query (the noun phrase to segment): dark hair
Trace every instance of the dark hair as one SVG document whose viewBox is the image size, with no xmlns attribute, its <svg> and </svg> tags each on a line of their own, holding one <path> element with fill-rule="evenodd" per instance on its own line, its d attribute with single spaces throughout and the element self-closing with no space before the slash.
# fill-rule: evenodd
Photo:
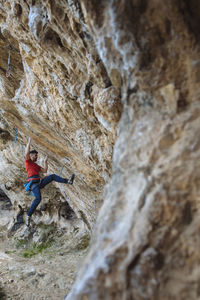
<svg viewBox="0 0 200 300">
<path fill-rule="evenodd" d="M 28 153 L 31 154 L 37 154 L 39 153 L 35 150 L 32 150 Z"/>
</svg>

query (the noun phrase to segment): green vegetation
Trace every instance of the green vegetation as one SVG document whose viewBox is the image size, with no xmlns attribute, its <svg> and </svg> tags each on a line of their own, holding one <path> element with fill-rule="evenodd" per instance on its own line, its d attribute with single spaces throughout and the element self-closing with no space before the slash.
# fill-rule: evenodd
<svg viewBox="0 0 200 300">
<path fill-rule="evenodd" d="M 41 253 L 48 248 L 49 248 L 55 244 L 54 239 L 55 230 L 55 226 L 42 224 L 38 224 L 37 228 L 39 235 L 39 241 L 37 242 L 33 242 L 32 235 L 30 235 L 24 239 L 20 239 L 16 237 L 14 238 L 15 242 L 15 247 L 18 249 L 24 249 L 22 250 L 21 251 L 21 255 L 26 258 L 30 258 L 35 255 Z"/>
<path fill-rule="evenodd" d="M 17 249 L 21 248 L 25 248 L 28 242 L 26 239 L 22 240 L 18 239 L 16 239 L 16 247 Z"/>
<path fill-rule="evenodd" d="M 39 225 L 38 223 L 38 228 L 42 229 L 43 231 L 54 232 L 55 230 L 55 226 L 53 225 L 49 225 L 41 223 Z"/>
<path fill-rule="evenodd" d="M 86 233 L 83 236 L 75 238 L 74 236 L 79 232 L 79 228 L 77 227 L 74 228 L 73 232 L 65 236 L 61 233 L 61 229 L 59 232 L 56 227 L 51 225 L 39 224 L 37 227 L 37 238 L 38 238 L 37 242 L 33 242 L 33 238 L 31 234 L 23 239 L 20 239 L 16 237 L 14 238 L 15 242 L 15 249 L 20 249 L 19 254 L 26 258 L 31 258 L 36 255 L 41 254 L 44 250 L 46 255 L 54 257 L 55 251 L 61 251 L 64 253 L 68 253 L 71 251 L 82 251 L 87 249 L 89 245 L 90 241 L 90 235 Z M 65 246 L 66 242 L 68 245 L 68 247 Z"/>
<path fill-rule="evenodd" d="M 24 251 L 23 253 L 23 257 L 27 258 L 31 258 L 31 257 L 40 253 L 41 253 L 48 248 L 50 248 L 52 244 L 53 243 L 48 242 L 50 243 L 45 242 L 47 243 L 42 243 L 40 244 L 34 243 L 32 248 L 30 248 Z"/>
<path fill-rule="evenodd" d="M 16 253 L 16 250 L 5 250 L 5 254 L 11 254 Z"/>
</svg>

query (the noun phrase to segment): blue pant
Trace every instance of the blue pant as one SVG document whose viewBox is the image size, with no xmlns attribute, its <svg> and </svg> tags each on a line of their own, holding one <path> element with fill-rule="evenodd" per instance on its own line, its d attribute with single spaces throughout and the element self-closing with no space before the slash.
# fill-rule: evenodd
<svg viewBox="0 0 200 300">
<path fill-rule="evenodd" d="M 27 215 L 30 216 L 32 215 L 41 201 L 41 194 L 40 189 L 44 188 L 46 185 L 53 181 L 63 183 L 68 183 L 68 180 L 59 176 L 58 176 L 54 174 L 50 175 L 41 180 L 41 182 L 37 184 L 35 183 L 33 186 L 33 187 L 32 191 L 35 197 L 35 198 L 32 203 L 28 211 Z"/>
</svg>

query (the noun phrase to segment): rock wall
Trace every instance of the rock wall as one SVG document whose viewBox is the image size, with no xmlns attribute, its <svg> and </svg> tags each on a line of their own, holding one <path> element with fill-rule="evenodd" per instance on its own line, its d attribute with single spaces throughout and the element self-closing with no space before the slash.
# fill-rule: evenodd
<svg viewBox="0 0 200 300">
<path fill-rule="evenodd" d="M 200 296 L 199 287 L 200 274 L 198 269 L 199 227 L 198 223 L 200 190 L 199 160 L 200 154 L 199 116 L 200 112 L 199 95 L 199 18 L 199 4 L 197 0 L 188 1 L 170 0 L 163 2 L 155 0 L 129 0 L 89 1 L 85 0 L 51 1 L 21 1 L 1 1 L 1 35 L 0 45 L 2 56 L 0 63 L 1 151 L 1 188 L 7 191 L 13 204 L 20 197 L 24 201 L 21 188 L 24 171 L 22 150 L 27 136 L 31 136 L 42 155 L 49 153 L 51 164 L 49 169 L 57 174 L 68 157 L 63 175 L 69 176 L 72 172 L 76 174 L 76 185 L 68 189 L 58 188 L 63 197 L 67 200 L 78 218 L 82 219 L 90 230 L 96 222 L 92 237 L 90 251 L 70 293 L 65 298 L 69 300 L 106 299 L 158 299 L 169 300 L 196 299 Z M 5 76 L 10 51 L 11 77 Z M 16 127 L 19 131 L 17 144 L 13 142 Z M 100 209 L 97 221 L 95 214 Z M 103 190 L 107 182 L 103 201 Z"/>
<path fill-rule="evenodd" d="M 121 97 L 123 104 L 123 112 L 118 129 L 118 138 L 114 148 L 112 179 L 106 189 L 104 204 L 99 214 L 90 252 L 73 289 L 66 299 L 153 299 L 199 299 L 199 281 L 200 275 L 198 266 L 199 254 L 199 226 L 198 222 L 200 193 L 199 188 L 199 160 L 200 152 L 199 117 L 200 113 L 199 98 L 199 35 L 197 30 L 199 19 L 199 5 L 197 1 L 163 1 L 151 1 L 103 1 L 97 2 L 81 1 L 85 17 L 94 35 L 98 50 L 114 86 L 121 85 Z"/>
<path fill-rule="evenodd" d="M 86 30 L 79 4 L 72 1 L 61 1 L 53 3 L 52 1 L 1 1 L 1 38 L 0 42 L 1 56 L 0 68 L 1 76 L 0 102 L 1 112 L 1 158 L 4 162 L 1 167 L 1 184 L 12 186 L 8 193 L 12 199 L 24 201 L 24 196 L 19 191 L 25 178 L 23 162 L 24 148 L 28 136 L 32 137 L 35 146 L 43 155 L 48 153 L 50 162 L 49 172 L 59 173 L 64 164 L 65 166 L 62 175 L 68 177 L 74 172 L 76 176 L 76 188 L 69 188 L 66 196 L 78 216 L 84 215 L 90 229 L 95 220 L 95 208 L 101 205 L 103 188 L 111 173 L 112 148 L 116 137 L 116 125 L 119 120 L 122 109 L 118 89 L 111 85 L 110 79 L 95 47 L 93 39 Z M 19 130 L 17 143 L 11 143 L 15 136 L 15 129 Z M 10 55 L 10 77 L 5 76 L 8 65 Z M 7 167 L 12 162 L 12 168 Z"/>
</svg>

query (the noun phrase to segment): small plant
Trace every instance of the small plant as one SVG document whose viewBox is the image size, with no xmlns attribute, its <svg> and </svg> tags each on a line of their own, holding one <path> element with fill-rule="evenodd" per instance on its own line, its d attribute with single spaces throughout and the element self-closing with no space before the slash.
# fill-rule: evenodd
<svg viewBox="0 0 200 300">
<path fill-rule="evenodd" d="M 53 226 L 41 223 L 38 225 L 38 228 L 45 230 L 52 231 L 56 229 L 53 227 Z"/>
<path fill-rule="evenodd" d="M 33 256 L 43 252 L 45 250 L 50 247 L 51 247 L 51 243 L 47 243 L 37 244 L 36 243 L 32 246 L 34 247 L 30 249 L 27 249 L 25 252 L 24 250 L 23 257 L 27 258 L 31 258 Z"/>
</svg>

